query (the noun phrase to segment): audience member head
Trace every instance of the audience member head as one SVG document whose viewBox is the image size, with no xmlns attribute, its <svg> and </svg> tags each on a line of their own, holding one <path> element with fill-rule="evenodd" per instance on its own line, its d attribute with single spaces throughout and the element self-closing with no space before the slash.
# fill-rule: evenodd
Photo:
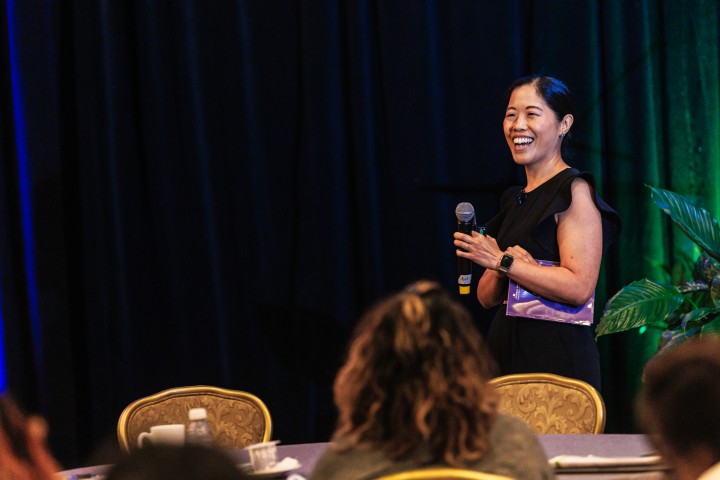
<svg viewBox="0 0 720 480">
<path fill-rule="evenodd" d="M 709 337 L 691 340 L 671 350 L 658 354 L 649 361 L 645 369 L 644 384 L 637 402 L 637 418 L 642 428 L 650 437 L 667 463 L 675 470 L 675 477 L 680 480 L 693 479 L 709 467 L 720 461 L 720 417 L 717 410 L 720 403 L 720 337 Z"/>
<path fill-rule="evenodd" d="M 107 480 L 174 480 L 182 478 L 188 480 L 242 480 L 247 478 L 228 455 L 219 450 L 199 446 L 187 445 L 182 447 L 174 446 L 152 446 L 134 450 L 128 455 L 121 458 L 108 472 Z"/>
<path fill-rule="evenodd" d="M 335 400 L 339 410 L 339 418 L 335 436 L 340 448 L 370 447 L 380 449 L 392 459 L 400 459 L 421 444 L 427 445 L 434 460 L 454 466 L 462 466 L 480 458 L 488 448 L 488 433 L 496 413 L 496 395 L 488 380 L 492 377 L 494 365 L 468 311 L 436 283 L 421 280 L 374 306 L 361 318 L 350 346 L 347 361 L 338 373 L 334 387 Z"/>
</svg>

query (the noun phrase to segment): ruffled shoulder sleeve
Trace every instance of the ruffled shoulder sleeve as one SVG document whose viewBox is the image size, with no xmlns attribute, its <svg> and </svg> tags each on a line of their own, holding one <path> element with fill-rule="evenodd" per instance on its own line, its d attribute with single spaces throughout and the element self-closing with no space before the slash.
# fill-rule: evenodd
<svg viewBox="0 0 720 480">
<path fill-rule="evenodd" d="M 597 207 L 601 214 L 603 234 L 603 252 L 614 242 L 618 239 L 621 227 L 621 220 L 619 214 L 598 195 L 594 177 L 589 172 L 581 172 L 578 176 L 586 180 L 591 187 L 594 195 L 594 200 Z"/>
<path fill-rule="evenodd" d="M 581 178 L 589 184 L 592 190 L 595 204 L 601 214 L 603 237 L 603 253 L 618 237 L 620 232 L 621 222 L 618 213 L 603 200 L 597 192 L 596 183 L 592 174 L 588 172 L 581 172 L 576 169 L 572 168 L 564 172 L 564 178 L 559 179 L 557 191 L 552 200 L 546 209 L 537 225 L 537 229 L 533 236 L 542 236 L 543 225 L 548 223 L 550 218 L 556 214 L 564 211 L 568 209 L 572 201 L 572 194 L 571 189 L 572 181 L 576 178 Z M 554 237 L 555 232 L 551 233 Z"/>
</svg>

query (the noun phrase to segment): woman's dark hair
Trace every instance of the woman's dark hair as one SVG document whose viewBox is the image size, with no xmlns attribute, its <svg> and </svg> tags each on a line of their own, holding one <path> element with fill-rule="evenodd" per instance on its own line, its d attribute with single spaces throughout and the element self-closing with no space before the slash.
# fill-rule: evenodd
<svg viewBox="0 0 720 480">
<path fill-rule="evenodd" d="M 489 432 L 496 413 L 496 393 L 488 383 L 494 372 L 494 365 L 468 311 L 435 282 L 423 281 L 409 285 L 406 289 L 378 304 L 364 315 L 359 324 L 349 350 L 348 359 L 338 374 L 334 386 L 335 401 L 340 412 L 335 437 L 341 450 L 356 448 L 373 448 L 383 451 L 390 459 L 400 459 L 422 444 L 427 446 L 434 461 L 456 466 L 466 465 L 481 458 L 489 448 Z"/>
<path fill-rule="evenodd" d="M 549 106 L 555 114 L 557 121 L 561 121 L 567 114 L 574 115 L 574 108 L 572 98 L 568 87 L 561 81 L 553 77 L 535 74 L 529 76 L 523 77 L 516 80 L 509 86 L 505 93 L 504 99 L 507 106 L 514 90 L 525 85 L 531 85 L 535 87 L 537 93 Z M 570 146 L 571 131 L 569 130 L 563 138 L 561 145 L 561 153 L 564 158 L 569 158 L 571 153 Z"/>
</svg>

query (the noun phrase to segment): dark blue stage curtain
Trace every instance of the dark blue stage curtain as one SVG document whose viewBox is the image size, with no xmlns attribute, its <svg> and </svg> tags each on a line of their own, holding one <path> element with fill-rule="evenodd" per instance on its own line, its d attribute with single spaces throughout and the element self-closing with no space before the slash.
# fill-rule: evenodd
<svg viewBox="0 0 720 480">
<path fill-rule="evenodd" d="M 649 200 L 642 183 L 671 186 L 668 164 L 682 165 L 685 157 L 657 159 L 650 147 L 666 106 L 670 76 L 680 74 L 664 65 L 667 40 L 681 35 L 680 20 L 693 18 L 693 34 L 717 35 L 718 15 L 714 0 L 668 15 L 661 1 L 305 0 L 3 0 L 0 17 L 0 294 L 7 388 L 29 409 L 44 414 L 51 424 L 51 446 L 66 467 L 99 460 L 104 446 L 113 446 L 117 417 L 129 401 L 176 385 L 208 384 L 249 391 L 266 400 L 274 419 L 274 437 L 288 443 L 328 440 L 333 428 L 332 381 L 356 319 L 371 303 L 415 279 L 432 278 L 455 290 L 454 207 L 459 201 L 473 202 L 481 222 L 493 217 L 503 188 L 523 182 L 522 171 L 512 164 L 501 130 L 504 89 L 515 77 L 538 71 L 565 79 L 577 97 L 575 166 L 594 172 L 609 203 L 620 209 L 630 235 L 664 232 L 654 211 L 632 211 Z M 627 380 L 625 340 L 619 336 L 602 344 L 609 432 L 632 429 L 628 405 L 635 378 Z M 619 258 L 617 251 L 639 252 L 639 245 L 621 244 L 607 256 L 597 295 L 599 306 L 619 287 L 650 269 L 641 253 Z M 718 171 L 693 176 L 695 193 L 718 198 Z M 717 88 L 717 57 L 710 52 L 702 65 L 687 65 L 684 76 L 713 69 Z M 465 301 L 484 331 L 490 317 L 470 295 Z M 706 124 L 693 131 L 717 139 L 717 130 Z M 640 143 L 627 135 L 634 127 L 649 132 Z M 618 121 L 635 116 L 638 122 L 620 130 Z M 672 53 L 683 59 L 684 43 Z M 717 52 L 717 41 L 701 45 Z"/>
</svg>

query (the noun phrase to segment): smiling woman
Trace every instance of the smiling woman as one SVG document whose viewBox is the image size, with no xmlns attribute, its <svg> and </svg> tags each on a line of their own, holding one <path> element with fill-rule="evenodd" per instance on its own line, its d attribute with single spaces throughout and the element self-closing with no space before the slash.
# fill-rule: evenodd
<svg viewBox="0 0 720 480">
<path fill-rule="evenodd" d="M 509 100 L 503 125 L 506 138 L 516 164 L 528 166 L 533 163 L 542 163 L 557 157 L 554 162 L 563 164 L 558 143 L 562 146 L 575 118 L 569 113 L 564 114 L 561 119 L 539 94 L 533 85 L 528 84 L 518 87 L 513 91 Z"/>
<path fill-rule="evenodd" d="M 524 167 L 527 181 L 524 187 L 517 186 L 506 190 L 501 199 L 501 212 L 487 224 L 487 235 L 455 233 L 456 255 L 472 260 L 486 269 L 478 284 L 477 295 L 482 307 L 490 308 L 507 302 L 509 282 L 514 282 L 538 296 L 573 307 L 583 305 L 593 297 L 604 249 L 613 241 L 619 228 L 619 216 L 596 195 L 594 177 L 570 167 L 566 162 L 569 133 L 574 121 L 572 102 L 568 88 L 560 80 L 544 76 L 529 76 L 515 81 L 507 91 L 503 128 L 507 143 L 515 163 Z M 488 342 L 503 374 L 540 372 L 553 373 L 586 381 L 600 390 L 599 356 L 591 326 L 568 323 L 558 316 L 557 321 L 508 315 L 506 306 L 501 306 L 493 319 L 488 336 Z M 549 261 L 553 267 L 540 265 L 540 260 Z"/>
</svg>

